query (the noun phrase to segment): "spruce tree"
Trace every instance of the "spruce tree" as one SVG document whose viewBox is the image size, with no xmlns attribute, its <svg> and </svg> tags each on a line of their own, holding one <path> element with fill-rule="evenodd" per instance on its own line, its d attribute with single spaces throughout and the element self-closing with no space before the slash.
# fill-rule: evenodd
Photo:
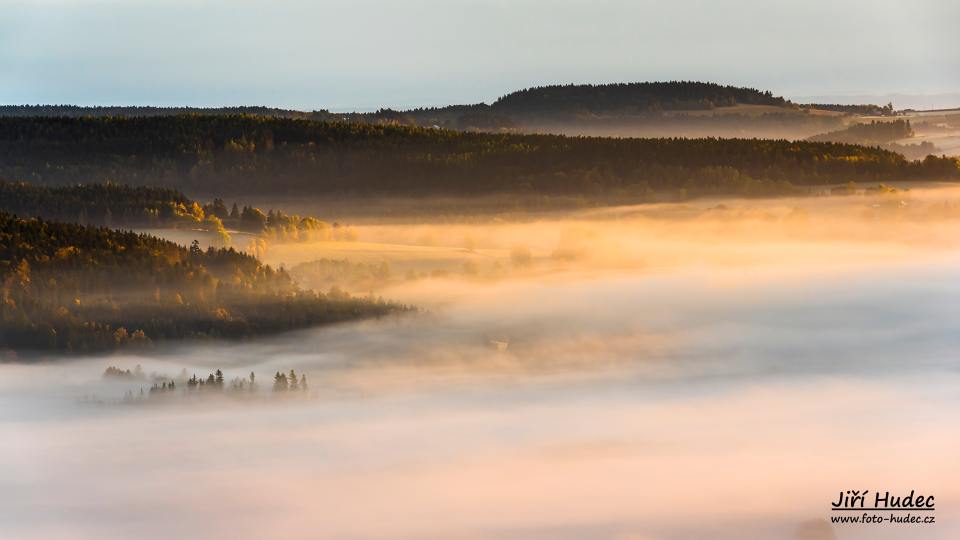
<svg viewBox="0 0 960 540">
<path fill-rule="evenodd" d="M 273 391 L 287 391 L 287 380 L 286 376 L 278 371 L 275 376 Z"/>
</svg>

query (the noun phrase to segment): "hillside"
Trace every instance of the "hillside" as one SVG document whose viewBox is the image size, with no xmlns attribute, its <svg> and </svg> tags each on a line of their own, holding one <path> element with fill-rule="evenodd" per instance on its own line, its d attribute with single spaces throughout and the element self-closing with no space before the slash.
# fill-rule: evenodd
<svg viewBox="0 0 960 540">
<path fill-rule="evenodd" d="M 176 189 L 147 186 L 131 186 L 113 183 L 93 183 L 50 186 L 0 180 L 0 211 L 23 216 L 39 217 L 51 220 L 118 228 L 185 228 L 205 230 L 218 233 L 221 245 L 230 245 L 231 237 L 227 229 L 260 235 L 273 239 L 286 240 L 324 239 L 338 223 L 331 225 L 313 217 L 294 215 L 271 209 L 266 212 L 250 205 L 230 204 L 218 197 L 205 204 L 192 200 Z"/>
<path fill-rule="evenodd" d="M 908 120 L 899 119 L 891 121 L 872 121 L 868 123 L 862 123 L 854 124 L 844 129 L 809 137 L 807 140 L 815 142 L 831 142 L 867 145 L 877 145 L 889 143 L 897 140 L 912 137 L 914 132 Z"/>
<path fill-rule="evenodd" d="M 244 114 L 268 117 L 434 127 L 465 131 L 540 133 L 595 136 L 682 137 L 720 136 L 725 137 L 800 138 L 843 128 L 843 116 L 871 112 L 884 114 L 888 109 L 874 105 L 795 105 L 769 91 L 694 81 L 669 81 L 602 84 L 576 84 L 533 87 L 508 93 L 491 103 L 464 104 L 404 110 L 381 109 L 373 112 L 333 113 L 325 110 L 301 111 L 263 107 L 229 107 L 207 108 L 177 107 L 81 107 L 66 105 L 0 105 L 0 117 L 49 116 L 53 117 L 116 116 L 144 117 L 189 114 L 224 116 Z"/>
<path fill-rule="evenodd" d="M 868 123 L 857 123 L 843 129 L 809 137 L 807 141 L 820 142 L 831 142 L 875 146 L 904 155 L 907 159 L 923 159 L 930 155 L 942 155 L 942 150 L 928 140 L 910 141 L 916 136 L 910 121 L 905 119 L 896 119 L 887 121 L 879 121 L 873 120 Z"/>
<path fill-rule="evenodd" d="M 843 114 L 815 114 L 767 91 L 693 81 L 671 81 L 606 84 L 556 85 L 529 88 L 504 95 L 489 105 L 485 104 L 412 110 L 399 113 L 395 120 L 401 123 L 471 131 L 544 133 L 592 136 L 657 137 L 695 137 L 699 136 L 797 138 L 841 127 Z M 383 121 L 379 113 L 365 121 Z"/>
<path fill-rule="evenodd" d="M 525 115 L 536 114 L 572 114 L 579 113 L 602 114 L 639 114 L 681 110 L 700 110 L 734 106 L 739 104 L 785 106 L 789 103 L 781 97 L 774 97 L 770 91 L 764 92 L 754 89 L 699 82 L 681 81 L 666 82 L 645 82 L 595 85 L 555 85 L 530 88 L 510 93 L 496 100 L 490 107 L 496 112 Z"/>
<path fill-rule="evenodd" d="M 636 197 L 651 193 L 765 195 L 789 192 L 796 186 L 853 181 L 871 183 L 899 180 L 958 178 L 957 160 L 932 158 L 917 164 L 891 152 L 847 144 L 735 139 L 625 139 L 577 138 L 549 135 L 467 133 L 413 127 L 241 116 L 191 116 L 140 118 L 0 118 L 0 177 L 48 185 L 113 181 L 136 185 L 157 185 L 197 195 L 404 195 L 408 196 L 525 193 L 548 195 L 625 195 Z"/>
<path fill-rule="evenodd" d="M 374 300 L 353 298 L 334 291 L 327 295 L 300 291 L 285 272 L 273 270 L 253 257 L 228 249 L 201 249 L 195 245 L 189 249 L 151 236 L 102 228 L 21 218 L 5 213 L 0 214 L 0 350 L 26 351 L 42 350 L 78 353 L 100 351 L 129 346 L 146 346 L 155 341 L 188 338 L 220 338 L 233 339 L 367 317 L 378 317 L 407 308 Z"/>
<path fill-rule="evenodd" d="M 785 106 L 789 103 L 767 91 L 702 82 L 682 81 L 650 82 L 538 86 L 511 92 L 494 101 L 489 108 L 498 113 L 526 114 L 539 113 L 564 113 L 586 111 L 593 113 L 625 112 L 631 114 L 673 110 L 698 110 L 746 104 Z M 399 114 L 417 116 L 418 112 L 428 110 L 394 111 L 383 109 L 375 113 L 334 113 L 324 110 L 310 112 L 258 106 L 218 107 L 101 106 L 87 107 L 67 105 L 1 105 L 0 117 L 60 116 L 65 117 L 99 116 L 127 116 L 142 117 L 190 114 L 217 115 L 250 115 L 321 120 L 346 119 L 355 114 L 386 117 Z M 474 112 L 488 106 L 481 104 L 444 107 L 452 112 Z"/>
<path fill-rule="evenodd" d="M 799 138 L 843 127 L 843 117 L 851 113 L 838 109 L 823 110 L 798 106 L 768 91 L 693 81 L 670 81 L 603 84 L 555 85 L 529 88 L 509 93 L 489 104 L 463 105 L 402 111 L 381 111 L 367 115 L 353 115 L 350 120 L 372 122 L 389 122 L 470 131 L 562 134 L 580 136 L 652 137 L 692 137 L 715 136 L 726 137 Z M 864 110 L 874 110 L 874 106 L 864 106 Z"/>
</svg>

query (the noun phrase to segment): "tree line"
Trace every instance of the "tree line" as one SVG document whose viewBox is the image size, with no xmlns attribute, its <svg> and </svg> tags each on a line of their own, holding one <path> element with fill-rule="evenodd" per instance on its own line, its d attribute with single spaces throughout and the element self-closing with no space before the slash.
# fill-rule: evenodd
<svg viewBox="0 0 960 540">
<path fill-rule="evenodd" d="M 290 214 L 271 209 L 266 212 L 249 205 L 240 206 L 235 201 L 229 208 L 221 197 L 204 204 L 190 199 L 176 189 L 151 186 L 131 186 L 112 183 L 50 186 L 0 180 L 0 211 L 22 216 L 41 217 L 46 219 L 114 228 L 166 228 L 187 227 L 204 229 L 218 234 L 222 245 L 229 246 L 231 239 L 228 229 L 255 234 L 274 240 L 292 240 L 345 239 L 346 231 L 339 231 L 340 223 L 330 224 L 313 217 Z"/>
<path fill-rule="evenodd" d="M 932 157 L 915 163 L 894 152 L 848 144 L 801 141 L 742 139 L 621 139 L 499 133 L 470 133 L 404 126 L 245 116 L 167 116 L 143 118 L 0 118 L 0 176 L 44 185 L 116 181 L 134 185 L 157 185 L 197 194 L 398 195 L 470 195 L 496 193 L 575 194 L 645 194 L 651 192 L 681 192 L 689 195 L 704 194 L 764 195 L 791 192 L 795 186 L 855 181 L 871 183 L 920 179 L 957 179 L 960 175 L 957 159 Z"/>
<path fill-rule="evenodd" d="M 892 105 L 795 104 L 769 91 L 697 81 L 669 81 L 602 84 L 577 84 L 538 86 L 509 93 L 490 103 L 463 104 L 402 110 L 383 108 L 376 111 L 332 113 L 326 110 L 302 111 L 257 106 L 200 108 L 192 107 L 29 105 L 0 105 L 0 117 L 108 117 L 115 116 L 138 117 L 181 115 L 231 116 L 241 115 L 359 123 L 437 127 L 465 131 L 543 132 L 606 136 L 691 136 L 706 135 L 732 137 L 749 135 L 768 137 L 788 136 L 801 137 L 842 127 L 842 119 L 834 116 L 804 114 L 810 107 L 847 114 L 890 116 L 895 114 Z M 761 114 L 688 114 L 732 107 L 737 105 L 764 105 L 773 108 Z"/>
<path fill-rule="evenodd" d="M 305 111 L 258 106 L 214 107 L 172 107 L 150 106 L 83 106 L 60 104 L 37 104 L 33 105 L 0 105 L 0 117 L 31 117 L 42 116 L 65 117 L 110 117 L 119 116 L 142 117 L 198 114 L 207 115 L 252 115 L 272 117 L 305 118 L 319 120 L 329 120 L 338 118 L 338 115 L 325 110 Z"/>
<path fill-rule="evenodd" d="M 800 107 L 805 108 L 822 110 L 868 116 L 893 116 L 895 113 L 894 108 L 892 103 L 882 106 L 874 104 L 837 104 L 815 103 L 801 104 Z"/>
<path fill-rule="evenodd" d="M 140 403 L 152 398 L 166 398 L 172 396 L 203 396 L 226 395 L 237 397 L 245 397 L 261 395 L 261 388 L 253 371 L 246 377 L 233 377 L 228 380 L 222 370 L 218 369 L 204 377 L 194 374 L 188 377 L 185 369 L 175 378 L 152 373 L 150 387 L 140 385 L 139 392 L 129 389 L 124 393 L 121 403 Z M 305 372 L 298 374 L 292 369 L 287 372 L 277 371 L 272 380 L 271 391 L 274 396 L 308 395 L 310 388 Z M 146 382 L 141 368 L 138 364 L 134 370 L 108 366 L 102 375 L 105 380 L 114 380 L 122 382 Z M 103 403 L 94 397 L 87 396 L 85 400 Z"/>
<path fill-rule="evenodd" d="M 913 137 L 914 133 L 909 120 L 898 119 L 890 121 L 872 121 L 868 123 L 859 123 L 853 124 L 841 130 L 826 133 L 810 137 L 806 140 L 816 142 L 831 142 L 866 145 L 879 145 L 902 139 Z"/>
<path fill-rule="evenodd" d="M 435 108 L 418 108 L 405 111 L 383 109 L 370 113 L 332 113 L 327 110 L 302 111 L 259 106 L 209 107 L 105 106 L 43 105 L 0 105 L 0 117 L 25 117 L 44 116 L 67 117 L 102 117 L 119 116 L 142 117 L 198 114 L 203 115 L 249 115 L 320 120 L 353 120 L 373 119 L 390 120 L 417 119 L 426 112 L 441 110 L 463 113 L 475 112 L 485 107 L 502 114 L 564 113 L 571 111 L 609 112 L 626 110 L 632 114 L 666 110 L 697 110 L 744 104 L 787 106 L 790 102 L 769 92 L 750 88 L 695 81 L 668 81 L 601 84 L 576 84 L 537 86 L 514 91 L 498 98 L 491 104 L 457 105 Z M 823 105 L 828 111 L 850 106 Z"/>
<path fill-rule="evenodd" d="M 875 146 L 904 155 L 908 159 L 924 159 L 928 156 L 940 154 L 941 150 L 929 141 L 923 141 L 919 143 L 898 143 L 894 141 L 912 138 L 915 133 L 909 121 L 903 119 L 888 121 L 872 121 L 868 123 L 857 123 L 840 130 L 833 131 L 810 137 L 806 140 L 817 142 L 833 142 Z"/>
</svg>

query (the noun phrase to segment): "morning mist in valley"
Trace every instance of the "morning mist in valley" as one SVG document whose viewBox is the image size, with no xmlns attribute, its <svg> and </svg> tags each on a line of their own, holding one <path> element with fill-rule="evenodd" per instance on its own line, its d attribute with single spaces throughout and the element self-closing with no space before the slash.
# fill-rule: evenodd
<svg viewBox="0 0 960 540">
<path fill-rule="evenodd" d="M 825 21 L 819 39 L 798 31 L 810 17 L 797 6 L 680 2 L 693 14 L 677 45 L 678 9 L 650 3 L 502 3 L 496 2 L 320 3 L 123 5 L 82 0 L 59 3 L 22 1 L 12 23 L 76 37 L 83 47 L 10 32 L 0 56 L 14 83 L 0 91 L 0 499 L 0 539 L 377 539 L 842 540 L 949 539 L 957 537 L 960 386 L 960 101 L 941 107 L 959 82 L 931 67 L 949 62 L 954 39 L 941 24 L 956 9 L 941 2 L 891 3 L 883 13 L 862 2 L 840 2 L 838 14 L 864 13 L 841 28 Z M 847 59 L 863 52 L 855 44 L 873 44 L 863 69 L 830 58 L 830 77 L 797 47 L 826 48 Z M 147 20 L 185 19 L 180 44 L 160 39 Z M 640 38 L 625 33 L 623 22 L 661 16 L 664 27 Z M 303 32 L 305 19 L 316 14 L 344 22 L 322 37 Z M 59 20 L 97 18 L 117 23 L 96 37 Z M 77 80 L 56 90 L 43 67 L 60 63 Z M 211 64 L 226 42 L 249 54 L 245 70 L 232 59 Z M 146 52 L 177 90 L 130 61 Z M 488 36 L 460 29 L 465 19 L 488 22 Z M 652 44 L 670 64 L 628 52 Z M 110 34 L 129 44 L 103 55 Z M 743 28 L 721 36 L 707 20 Z M 908 104 L 865 96 L 916 95 Z M 335 62 L 328 53 L 334 35 L 342 41 Z M 423 64 L 397 62 L 416 52 Z M 895 28 L 902 46 L 885 43 Z M 269 50 L 286 59 L 266 65 Z"/>
</svg>

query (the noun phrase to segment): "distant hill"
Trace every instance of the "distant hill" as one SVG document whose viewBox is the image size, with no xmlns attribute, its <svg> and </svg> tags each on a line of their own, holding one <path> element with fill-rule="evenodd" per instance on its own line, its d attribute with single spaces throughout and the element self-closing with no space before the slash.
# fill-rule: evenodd
<svg viewBox="0 0 960 540">
<path fill-rule="evenodd" d="M 401 111 L 382 109 L 374 113 L 334 113 L 324 110 L 310 112 L 259 106 L 213 107 L 96 106 L 90 107 L 67 105 L 0 105 L 0 116 L 137 116 L 166 116 L 178 114 L 235 115 L 245 114 L 270 117 L 305 118 L 320 120 L 359 118 L 364 117 L 403 120 L 403 116 L 418 117 L 422 112 L 440 110 L 457 114 L 482 113 L 486 108 L 497 114 L 566 114 L 578 112 L 588 112 L 594 114 L 639 114 L 663 111 L 692 110 L 704 110 L 741 104 L 756 105 L 787 106 L 790 102 L 767 91 L 702 82 L 685 81 L 601 84 L 576 84 L 533 87 L 513 92 L 499 98 L 493 104 L 455 105 L 447 107 Z"/>
<path fill-rule="evenodd" d="M 914 143 L 905 141 L 914 137 L 915 133 L 909 120 L 901 119 L 887 121 L 875 121 L 853 124 L 843 129 L 820 134 L 806 139 L 815 142 L 831 142 L 875 146 L 904 155 L 907 159 L 923 159 L 929 155 L 940 155 L 942 150 L 929 141 L 922 141 Z"/>
<path fill-rule="evenodd" d="M 836 109 L 822 110 L 798 106 L 768 91 L 703 82 L 684 81 L 604 84 L 558 85 L 529 88 L 507 94 L 490 104 L 418 109 L 404 112 L 397 117 L 401 123 L 471 131 L 544 133 L 591 136 L 644 137 L 698 137 L 707 136 L 756 138 L 801 138 L 842 127 L 842 116 L 850 113 Z"/>
<path fill-rule="evenodd" d="M 560 85 L 536 87 L 514 92 L 501 97 L 491 105 L 491 109 L 499 113 L 527 115 L 536 114 L 563 114 L 578 113 L 603 114 L 627 114 L 632 115 L 681 110 L 707 110 L 738 105 L 768 105 L 782 107 L 789 105 L 785 99 L 773 96 L 771 92 L 739 87 L 727 86 L 711 83 L 684 81 L 646 82 L 593 85 Z"/>
<path fill-rule="evenodd" d="M 908 120 L 898 119 L 890 121 L 872 121 L 868 123 L 853 124 L 844 129 L 830 132 L 810 137 L 806 140 L 817 142 L 832 142 L 868 145 L 880 145 L 912 137 L 914 132 Z"/>
<path fill-rule="evenodd" d="M 825 111 L 837 114 L 811 114 L 812 107 L 799 107 L 769 91 L 694 81 L 670 81 L 603 84 L 577 84 L 534 87 L 508 93 L 490 104 L 482 103 L 411 109 L 403 111 L 383 109 L 374 112 L 334 113 L 324 110 L 310 112 L 263 107 L 232 107 L 210 108 L 175 107 L 81 107 L 65 105 L 0 106 L 0 117 L 23 116 L 125 116 L 138 117 L 180 114 L 225 115 L 243 114 L 269 117 L 433 127 L 464 131 L 568 134 L 572 135 L 650 137 L 675 136 L 689 137 L 706 136 L 778 138 L 802 138 L 843 127 L 840 116 L 861 111 L 883 110 L 874 106 L 826 106 Z"/>
</svg>

